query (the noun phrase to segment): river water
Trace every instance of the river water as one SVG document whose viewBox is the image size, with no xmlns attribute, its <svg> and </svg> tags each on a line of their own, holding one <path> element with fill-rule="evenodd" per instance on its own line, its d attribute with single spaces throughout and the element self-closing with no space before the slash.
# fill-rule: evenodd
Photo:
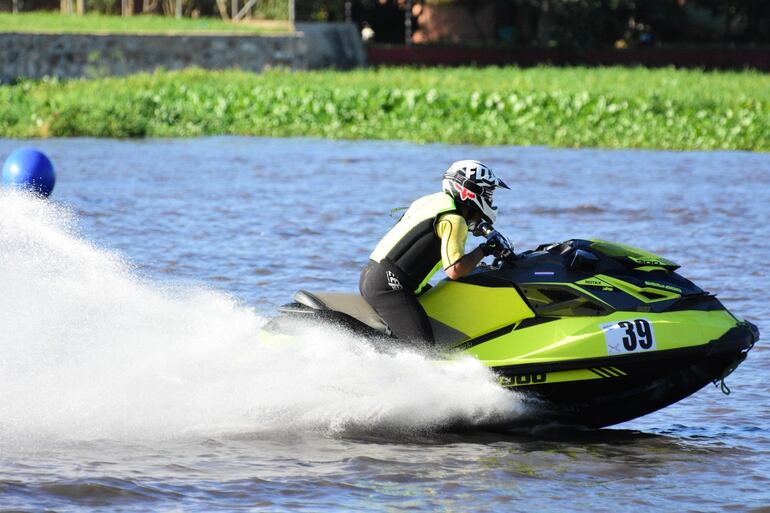
<svg viewBox="0 0 770 513">
<path fill-rule="evenodd" d="M 49 203 L 0 191 L 0 511 L 608 511 L 702 511 L 770 512 L 770 386 L 766 375 L 770 356 L 762 340 L 729 380 L 730 397 L 710 386 L 682 402 L 635 421 L 590 433 L 501 433 L 484 430 L 484 421 L 498 414 L 515 414 L 519 400 L 496 386 L 491 375 L 471 359 L 439 367 L 417 352 L 381 353 L 341 332 L 311 331 L 295 345 L 275 346 L 259 341 L 259 326 L 299 288 L 353 291 L 371 248 L 392 223 L 389 211 L 438 188 L 442 171 L 454 159 L 477 158 L 488 162 L 514 190 L 498 192 L 499 227 L 522 251 L 544 242 L 596 237 L 640 246 L 682 264 L 681 273 L 718 296 L 732 310 L 768 331 L 768 256 L 770 248 L 770 154 L 581 150 L 225 137 L 196 139 L 127 141 L 80 139 L 34 141 L 54 160 L 59 180 Z M 0 140 L 3 157 L 25 141 Z"/>
</svg>

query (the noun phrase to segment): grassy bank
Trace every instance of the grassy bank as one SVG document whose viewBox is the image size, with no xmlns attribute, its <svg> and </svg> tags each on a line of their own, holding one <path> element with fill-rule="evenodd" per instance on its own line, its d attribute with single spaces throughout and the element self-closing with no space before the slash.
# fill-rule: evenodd
<svg viewBox="0 0 770 513">
<path fill-rule="evenodd" d="M 214 33 L 270 33 L 290 31 L 288 23 L 272 22 L 233 23 L 214 18 L 177 18 L 152 15 L 141 15 L 126 17 L 95 14 L 89 14 L 81 16 L 71 15 L 64 15 L 54 12 L 38 11 L 18 14 L 0 13 L 0 32 L 85 33 L 128 33 L 161 34 Z"/>
<path fill-rule="evenodd" d="M 427 142 L 680 149 L 736 149 L 770 151 L 770 75 L 755 73 L 707 73 L 692 71 L 631 69 L 541 68 L 524 70 L 491 68 L 487 69 L 430 70 L 393 69 L 356 71 L 351 73 L 274 71 L 258 75 L 236 72 L 167 72 L 123 78 L 60 82 L 30 82 L 0 87 L 0 137 L 86 136 L 125 137 L 230 134 L 348 138 L 399 139 Z"/>
</svg>

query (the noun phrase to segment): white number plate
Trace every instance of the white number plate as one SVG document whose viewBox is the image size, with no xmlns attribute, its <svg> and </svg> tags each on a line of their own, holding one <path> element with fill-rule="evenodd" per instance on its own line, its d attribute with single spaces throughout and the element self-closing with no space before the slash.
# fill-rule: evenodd
<svg viewBox="0 0 770 513">
<path fill-rule="evenodd" d="M 652 324 L 646 319 L 642 318 L 638 319 L 626 320 L 599 325 L 604 332 L 608 355 L 622 354 L 636 352 L 641 352 L 651 350 L 655 350 L 655 339 Z"/>
</svg>

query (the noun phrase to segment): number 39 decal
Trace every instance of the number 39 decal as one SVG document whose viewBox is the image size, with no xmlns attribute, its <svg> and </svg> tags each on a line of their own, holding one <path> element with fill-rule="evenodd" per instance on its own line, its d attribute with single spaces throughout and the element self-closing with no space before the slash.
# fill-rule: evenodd
<svg viewBox="0 0 770 513">
<path fill-rule="evenodd" d="M 610 355 L 651 350 L 655 350 L 655 340 L 652 324 L 646 319 L 634 319 L 632 320 L 626 320 L 600 325 L 604 332 L 608 354 Z"/>
</svg>

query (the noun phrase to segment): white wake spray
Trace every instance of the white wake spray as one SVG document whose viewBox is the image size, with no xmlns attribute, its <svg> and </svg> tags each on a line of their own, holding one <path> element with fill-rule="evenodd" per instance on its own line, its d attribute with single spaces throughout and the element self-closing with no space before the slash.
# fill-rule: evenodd
<svg viewBox="0 0 770 513">
<path fill-rule="evenodd" d="M 0 190 L 0 443 L 24 439 L 144 439 L 254 432 L 270 430 L 338 432 L 347 429 L 434 429 L 452 422 L 479 424 L 513 415 L 520 406 L 516 398 L 495 384 L 492 373 L 470 358 L 439 364 L 415 352 L 405 350 L 384 354 L 364 342 L 330 329 L 310 329 L 296 342 L 282 344 L 259 340 L 263 317 L 220 292 L 203 289 L 170 288 L 140 277 L 119 256 L 94 246 L 79 235 L 73 213 L 50 202 Z"/>
</svg>

